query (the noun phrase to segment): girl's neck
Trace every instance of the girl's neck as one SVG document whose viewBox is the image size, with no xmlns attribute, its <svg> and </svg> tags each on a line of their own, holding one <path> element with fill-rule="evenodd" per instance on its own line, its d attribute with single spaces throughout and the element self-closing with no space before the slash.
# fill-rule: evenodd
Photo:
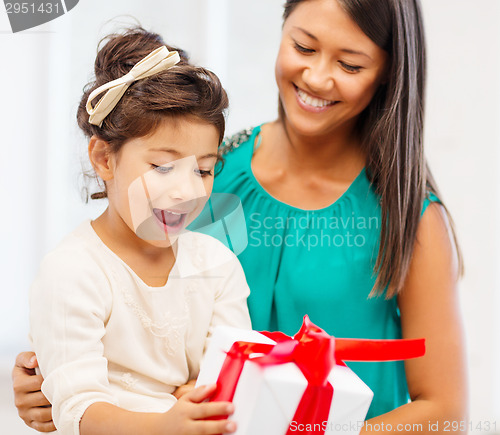
<svg viewBox="0 0 500 435">
<path fill-rule="evenodd" d="M 123 261 L 149 286 L 157 287 L 165 285 L 168 279 L 169 274 L 175 262 L 176 250 L 177 246 L 161 247 L 154 246 L 138 237 L 117 214 L 113 212 L 112 208 L 108 207 L 105 212 L 91 223 L 93 229 L 106 246 L 118 256 Z"/>
</svg>

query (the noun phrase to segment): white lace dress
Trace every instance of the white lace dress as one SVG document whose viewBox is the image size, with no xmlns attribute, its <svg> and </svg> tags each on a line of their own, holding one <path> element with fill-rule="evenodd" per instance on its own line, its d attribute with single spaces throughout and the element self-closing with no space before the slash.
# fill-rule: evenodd
<svg viewBox="0 0 500 435">
<path fill-rule="evenodd" d="M 176 399 L 171 394 L 176 388 L 197 376 L 201 358 L 213 327 L 222 324 L 243 328 L 251 328 L 246 302 L 249 291 L 242 269 L 235 255 L 220 242 L 206 235 L 189 232 L 180 236 L 176 261 L 165 287 L 151 287 L 145 284 L 123 261 L 104 245 L 87 220 L 63 240 L 59 246 L 45 257 L 30 293 L 30 337 L 45 380 L 41 389 L 53 405 L 53 417 L 59 434 L 79 434 L 79 421 L 86 408 L 94 402 L 110 402 L 128 410 L 148 412 L 164 412 L 174 404 Z"/>
</svg>

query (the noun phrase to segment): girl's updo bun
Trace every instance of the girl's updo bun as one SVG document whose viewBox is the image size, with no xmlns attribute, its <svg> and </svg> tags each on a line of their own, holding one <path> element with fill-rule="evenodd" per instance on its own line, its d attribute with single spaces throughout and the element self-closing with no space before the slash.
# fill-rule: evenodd
<svg viewBox="0 0 500 435">
<path fill-rule="evenodd" d="M 112 152 L 116 153 L 127 140 L 146 136 L 155 130 L 165 117 L 182 116 L 191 116 L 215 126 L 219 133 L 219 143 L 223 141 L 225 126 L 224 113 L 228 105 L 227 95 L 216 75 L 209 70 L 191 65 L 187 55 L 183 50 L 167 45 L 159 35 L 147 31 L 140 27 L 127 29 L 124 33 L 110 35 L 104 38 L 99 45 L 106 43 L 99 51 L 95 61 L 95 80 L 86 85 L 77 113 L 77 123 L 88 138 L 95 136 L 109 143 Z M 104 84 L 121 77 L 126 74 L 140 61 L 153 51 L 164 45 L 171 51 L 177 51 L 182 60 L 171 68 L 146 78 L 133 82 L 117 104 L 104 120 L 101 127 L 89 123 L 89 116 L 86 110 L 87 101 L 91 92 Z M 105 191 L 91 196 L 93 198 L 106 197 Z M 101 94 L 93 103 L 95 106 Z"/>
<path fill-rule="evenodd" d="M 96 86 L 99 86 L 122 76 L 129 72 L 131 68 L 154 50 L 164 45 L 171 51 L 178 51 L 181 59 L 178 65 L 189 64 L 188 54 L 178 48 L 167 46 L 159 34 L 148 32 L 141 28 L 137 27 L 128 30 L 121 34 L 112 34 L 107 36 L 100 41 L 99 45 L 105 44 L 98 52 L 94 66 L 94 71 L 96 79 Z"/>
</svg>

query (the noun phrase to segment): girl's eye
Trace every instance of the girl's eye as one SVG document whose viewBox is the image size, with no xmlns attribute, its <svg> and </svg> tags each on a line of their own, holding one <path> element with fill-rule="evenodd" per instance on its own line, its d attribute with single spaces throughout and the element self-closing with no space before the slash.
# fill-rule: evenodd
<svg viewBox="0 0 500 435">
<path fill-rule="evenodd" d="M 197 169 L 196 168 L 195 173 L 201 177 L 205 177 L 212 176 L 213 174 L 212 170 L 205 170 Z"/>
<path fill-rule="evenodd" d="M 345 62 L 340 62 L 341 66 L 348 72 L 355 73 L 355 72 L 359 72 L 362 68 L 361 66 L 355 66 L 344 63 Z"/>
<path fill-rule="evenodd" d="M 305 54 L 309 54 L 314 53 L 315 50 L 307 48 L 301 45 L 296 42 L 294 42 L 295 49 L 299 52 Z"/>
<path fill-rule="evenodd" d="M 173 170 L 173 167 L 171 166 L 162 166 L 151 164 L 152 168 L 157 172 L 161 174 L 166 174 Z"/>
</svg>

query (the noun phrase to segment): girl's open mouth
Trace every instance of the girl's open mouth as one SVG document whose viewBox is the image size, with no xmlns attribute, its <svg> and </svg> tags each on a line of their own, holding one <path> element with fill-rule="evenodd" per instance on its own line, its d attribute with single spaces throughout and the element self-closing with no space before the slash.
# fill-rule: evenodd
<svg viewBox="0 0 500 435">
<path fill-rule="evenodd" d="M 153 212 L 158 222 L 163 230 L 164 231 L 171 233 L 179 232 L 184 226 L 185 221 L 188 213 L 177 212 L 167 209 L 163 209 L 153 208 Z"/>
</svg>

